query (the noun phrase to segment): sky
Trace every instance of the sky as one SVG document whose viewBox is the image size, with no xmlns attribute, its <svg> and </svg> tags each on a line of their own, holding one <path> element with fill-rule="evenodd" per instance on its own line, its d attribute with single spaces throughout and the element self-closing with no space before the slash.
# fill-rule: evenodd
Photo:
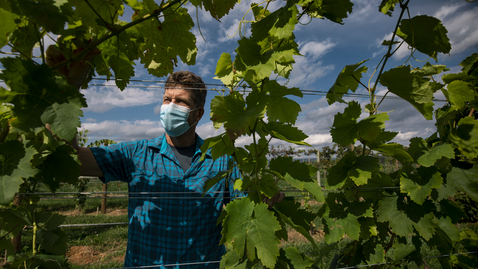
<svg viewBox="0 0 478 269">
<path fill-rule="evenodd" d="M 377 11 L 381 0 L 354 0 L 353 11 L 342 25 L 325 20 L 303 18 L 294 33 L 302 56 L 297 56 L 289 80 L 279 79 L 281 84 L 306 90 L 327 92 L 345 65 L 350 65 L 369 59 L 365 64 L 369 68 L 361 80 L 366 83 L 386 51 L 386 47 L 381 45 L 382 41 L 390 38 L 399 14 L 398 6 L 391 18 Z M 147 81 L 164 81 L 165 79 L 152 76 L 137 62 L 134 80 L 122 93 L 115 85 L 113 81 L 93 80 L 88 89 L 81 91 L 87 99 L 88 107 L 84 109 L 84 115 L 81 119 L 83 129 L 89 130 L 88 137 L 89 141 L 107 138 L 118 142 L 157 137 L 164 133 L 159 118 L 160 107 L 164 90 L 160 87 L 162 84 Z M 407 63 L 413 67 L 422 66 L 427 60 L 432 64 L 442 64 L 450 68 L 450 72 L 458 72 L 462 69 L 458 64 L 465 58 L 478 50 L 478 2 L 471 3 L 464 0 L 412 0 L 409 5 L 411 17 L 418 15 L 430 15 L 439 18 L 447 29 L 452 46 L 450 53 L 446 55 L 440 54 L 437 62 L 423 54 L 418 53 Z M 244 0 L 219 22 L 201 9 L 196 21 L 196 10 L 191 4 L 187 7 L 195 23 L 194 31 L 198 52 L 195 66 L 188 66 L 180 62 L 175 70 L 189 70 L 201 76 L 210 89 L 222 89 L 219 81 L 214 79 L 216 63 L 223 52 L 230 53 L 234 59 L 234 51 L 240 36 L 236 33 L 240 21 L 249 8 L 252 0 Z M 324 94 L 315 94 L 293 99 L 301 105 L 302 110 L 295 125 L 309 136 L 306 141 L 316 149 L 333 144 L 329 133 L 336 113 L 343 112 L 346 105 L 337 103 L 329 106 Z M 386 130 L 400 132 L 393 141 L 408 146 L 408 140 L 414 136 L 427 137 L 434 133 L 435 119 L 428 121 L 406 101 L 388 98 L 381 104 L 380 111 L 389 112 L 390 121 L 386 123 Z M 214 128 L 209 116 L 209 103 L 218 92 L 210 90 L 207 98 L 204 116 L 198 124 L 196 132 L 204 139 L 225 132 L 221 127 L 218 131 Z M 404 64 L 411 54 L 403 46 L 387 63 L 386 70 Z M 240 137 L 235 144 L 241 146 L 252 141 L 251 137 Z M 363 106 L 369 102 L 367 98 L 352 97 L 344 100 L 356 100 Z M 284 2 L 280 0 L 269 3 L 270 10 L 274 10 Z M 439 91 L 434 97 L 439 100 L 444 100 L 443 94 Z M 126 10 L 124 20 L 130 20 L 131 10 Z M 384 94 L 387 90 L 379 85 L 378 95 Z M 435 108 L 443 106 L 444 102 L 436 101 Z M 281 141 L 273 141 L 272 145 L 287 144 Z M 356 92 L 366 94 L 366 90 L 362 87 Z M 251 21 L 251 11 L 244 18 Z M 363 118 L 368 114 L 363 110 Z M 201 35 L 197 26 L 200 25 Z"/>
</svg>

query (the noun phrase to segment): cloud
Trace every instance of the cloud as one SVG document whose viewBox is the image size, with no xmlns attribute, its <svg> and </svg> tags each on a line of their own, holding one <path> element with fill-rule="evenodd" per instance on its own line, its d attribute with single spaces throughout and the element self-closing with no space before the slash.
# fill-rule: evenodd
<svg viewBox="0 0 478 269">
<path fill-rule="evenodd" d="M 224 27 L 226 26 L 221 25 L 221 31 L 218 40 L 218 42 L 227 42 L 240 39 L 239 32 L 239 26 L 240 20 L 236 19 L 234 19 L 233 23 L 227 28 Z"/>
<path fill-rule="evenodd" d="M 323 55 L 329 52 L 332 48 L 336 46 L 336 43 L 331 42 L 331 38 L 329 38 L 322 42 L 311 41 L 306 43 L 300 47 L 300 51 L 302 55 L 309 57 L 311 57 L 313 61 L 314 60 Z"/>
<path fill-rule="evenodd" d="M 473 48 L 478 49 L 478 27 L 475 26 L 478 25 L 478 6 L 463 12 L 456 12 L 458 8 L 454 6 L 452 6 L 447 9 L 448 14 L 444 11 L 440 10 L 434 15 L 439 16 L 443 16 L 443 23 L 445 27 L 448 31 L 448 36 L 452 45 L 451 53 L 456 54 L 473 47 Z"/>
<path fill-rule="evenodd" d="M 140 88 L 135 88 L 134 86 L 128 87 L 123 91 L 112 85 L 113 86 L 95 87 L 90 87 L 89 89 L 82 91 L 87 100 L 88 106 L 84 111 L 103 112 L 107 111 L 115 107 L 125 107 L 140 106 L 155 103 L 161 103 L 161 99 L 165 89 L 152 89 L 152 90 Z"/>
<path fill-rule="evenodd" d="M 108 120 L 100 122 L 87 122 L 82 124 L 82 129 L 86 129 L 89 130 L 88 137 L 89 141 L 104 139 L 111 139 L 117 142 L 154 138 L 163 134 L 164 130 L 159 121 L 143 120 L 130 121 L 122 120 L 117 121 L 115 120 Z"/>
</svg>

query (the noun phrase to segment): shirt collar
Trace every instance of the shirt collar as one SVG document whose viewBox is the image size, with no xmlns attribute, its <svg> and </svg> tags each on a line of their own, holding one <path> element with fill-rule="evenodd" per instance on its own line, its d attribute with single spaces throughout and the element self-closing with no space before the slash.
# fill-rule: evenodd
<svg viewBox="0 0 478 269">
<path fill-rule="evenodd" d="M 164 133 L 162 136 L 154 138 L 148 141 L 148 147 L 159 149 L 161 154 L 169 155 L 170 149 L 166 139 L 166 135 Z M 199 155 L 203 154 L 201 152 L 201 147 L 204 143 L 204 140 L 201 138 L 196 134 L 196 146 L 195 155 L 199 154 Z M 206 152 L 206 155 L 211 156 L 210 149 Z"/>
</svg>

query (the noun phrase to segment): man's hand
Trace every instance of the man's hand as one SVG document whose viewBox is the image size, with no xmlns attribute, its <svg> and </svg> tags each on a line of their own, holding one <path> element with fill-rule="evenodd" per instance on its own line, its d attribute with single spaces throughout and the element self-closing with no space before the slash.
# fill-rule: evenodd
<svg viewBox="0 0 478 269">
<path fill-rule="evenodd" d="M 269 208 L 271 208 L 277 203 L 279 203 L 284 200 L 285 196 L 285 193 L 281 192 L 279 192 L 271 198 L 266 197 L 268 196 L 263 195 L 263 202 L 267 204 L 268 204 Z"/>
<path fill-rule="evenodd" d="M 91 68 L 90 62 L 93 56 L 101 53 L 99 49 L 94 48 L 80 61 L 75 61 L 67 65 L 60 67 L 58 70 L 61 74 L 65 76 L 69 84 L 78 88 L 79 89 L 85 80 Z M 47 65 L 51 67 L 56 65 L 65 61 L 66 59 L 63 53 L 54 45 L 50 45 L 46 51 L 46 61 Z M 76 54 L 80 53 L 84 49 L 80 48 L 75 50 L 74 53 Z"/>
</svg>

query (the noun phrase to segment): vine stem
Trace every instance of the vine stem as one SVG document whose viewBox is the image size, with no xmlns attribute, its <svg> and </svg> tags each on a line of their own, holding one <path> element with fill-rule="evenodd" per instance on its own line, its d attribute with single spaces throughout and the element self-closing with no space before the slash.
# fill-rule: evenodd
<svg viewBox="0 0 478 269">
<path fill-rule="evenodd" d="M 100 15 L 93 7 L 89 2 L 88 0 L 84 0 L 86 3 L 90 8 L 99 18 L 106 26 L 110 31 L 112 30 L 110 24 L 103 19 Z M 110 15 L 111 17 L 111 14 Z"/>
<path fill-rule="evenodd" d="M 382 73 L 383 73 L 385 66 L 388 60 L 391 56 L 391 53 L 394 39 L 398 30 L 401 20 L 404 14 L 407 9 L 408 4 L 410 0 L 408 0 L 405 2 L 400 4 L 400 5 L 402 9 L 396 24 L 388 49 L 387 53 L 386 53 L 384 61 L 378 74 L 377 77 L 376 81 L 371 90 L 371 91 L 373 95 L 375 91 Z M 373 112 L 377 111 L 375 109 Z"/>
<path fill-rule="evenodd" d="M 163 6 L 148 14 L 137 20 L 131 22 L 123 26 L 114 29 L 104 35 L 100 38 L 95 41 L 91 42 L 86 48 L 71 58 L 57 64 L 51 67 L 52 70 L 56 70 L 73 62 L 78 61 L 82 59 L 92 50 L 97 47 L 101 44 L 109 39 L 130 28 L 142 22 L 155 17 L 159 16 L 160 13 L 178 3 L 184 0 L 174 0 L 167 3 Z"/>
</svg>

